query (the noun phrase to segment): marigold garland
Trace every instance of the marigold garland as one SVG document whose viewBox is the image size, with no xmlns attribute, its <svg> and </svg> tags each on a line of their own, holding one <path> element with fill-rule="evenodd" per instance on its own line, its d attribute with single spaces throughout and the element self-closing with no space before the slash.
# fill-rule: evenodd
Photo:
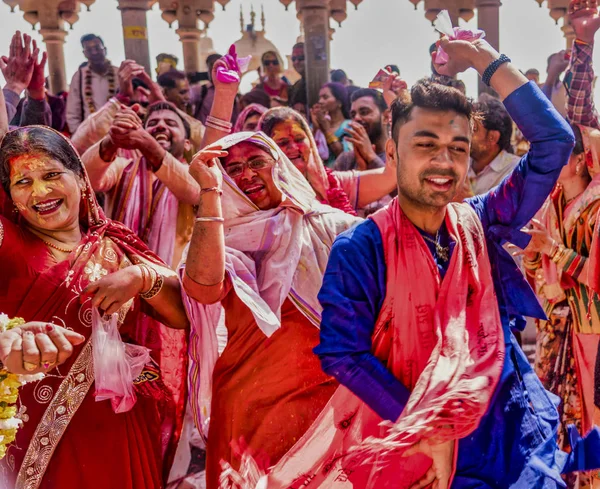
<svg viewBox="0 0 600 489">
<path fill-rule="evenodd" d="M 17 415 L 18 410 L 16 404 L 18 397 L 18 388 L 27 383 L 40 380 L 44 377 L 43 373 L 31 375 L 20 375 L 14 374 L 3 368 L 0 372 L 0 459 L 5 457 L 8 445 L 15 441 L 17 430 L 22 426 L 23 422 Z M 0 314 L 0 333 L 9 330 L 26 323 L 23 318 L 14 318 L 10 319 L 6 314 Z"/>
</svg>

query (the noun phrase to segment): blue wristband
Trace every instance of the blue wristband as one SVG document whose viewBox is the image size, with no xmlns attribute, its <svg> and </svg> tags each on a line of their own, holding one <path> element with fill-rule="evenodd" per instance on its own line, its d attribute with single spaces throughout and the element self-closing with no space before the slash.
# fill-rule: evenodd
<svg viewBox="0 0 600 489">
<path fill-rule="evenodd" d="M 482 76 L 482 80 L 485 85 L 489 87 L 491 79 L 501 65 L 508 62 L 512 62 L 510 58 L 503 54 L 498 58 L 498 59 L 489 64 L 489 65 L 484 72 Z"/>
</svg>

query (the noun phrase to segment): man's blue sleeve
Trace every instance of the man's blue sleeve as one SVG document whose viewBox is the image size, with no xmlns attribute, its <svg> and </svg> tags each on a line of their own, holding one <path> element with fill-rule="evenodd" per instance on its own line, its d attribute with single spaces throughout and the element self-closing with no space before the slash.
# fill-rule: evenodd
<svg viewBox="0 0 600 489">
<path fill-rule="evenodd" d="M 407 388 L 371 353 L 373 332 L 386 292 L 386 269 L 381 235 L 374 221 L 368 220 L 337 237 L 332 248 L 319 297 L 323 310 L 321 325 L 320 344 L 314 351 L 320 358 L 323 370 L 349 389 L 384 419 L 395 421 L 402 412 L 410 394 Z"/>
</svg>

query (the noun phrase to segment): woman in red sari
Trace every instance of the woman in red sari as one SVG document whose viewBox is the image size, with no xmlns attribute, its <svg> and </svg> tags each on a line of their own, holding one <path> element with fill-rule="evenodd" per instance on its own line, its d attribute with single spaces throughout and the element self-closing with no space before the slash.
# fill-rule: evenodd
<svg viewBox="0 0 600 489">
<path fill-rule="evenodd" d="M 0 284 L 0 312 L 30 322 L 22 327 L 0 334 L 0 361 L 18 374 L 20 361 L 27 373 L 43 371 L 48 373 L 43 380 L 20 388 L 19 415 L 23 424 L 0 467 L 0 488 L 50 489 L 95 488 L 143 489 L 164 487 L 177 437 L 180 415 L 156 363 L 147 364 L 134 384 L 137 401 L 131 410 L 116 415 L 108 401 L 96 402 L 93 389 L 94 375 L 91 335 L 92 305 L 108 315 L 118 311 L 121 335 L 124 342 L 141 344 L 137 334 L 148 314 L 175 328 L 186 328 L 188 324 L 182 304 L 177 278 L 155 254 L 132 232 L 119 223 L 106 219 L 96 201 L 77 153 L 65 138 L 48 128 L 26 127 L 7 133 L 0 147 L 0 180 L 5 194 L 2 199 L 11 211 L 0 214 L 0 261 L 4 277 Z M 186 360 L 176 352 L 160 355 L 160 362 Z M 79 334 L 70 333 L 72 347 L 65 343 L 64 328 Z"/>
</svg>

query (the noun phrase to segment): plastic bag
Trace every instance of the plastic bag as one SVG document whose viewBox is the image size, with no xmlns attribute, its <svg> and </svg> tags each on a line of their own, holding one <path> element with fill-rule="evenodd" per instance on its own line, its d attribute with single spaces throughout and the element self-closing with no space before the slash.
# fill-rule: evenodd
<svg viewBox="0 0 600 489">
<path fill-rule="evenodd" d="M 470 30 L 457 27 L 453 27 L 448 11 L 442 10 L 438 15 L 434 22 L 434 26 L 437 31 L 446 36 L 451 40 L 462 40 L 471 42 L 478 39 L 485 37 L 485 32 L 481 30 Z M 446 64 L 449 60 L 447 53 L 439 46 L 435 58 L 435 64 Z"/>
<path fill-rule="evenodd" d="M 228 54 L 223 57 L 227 65 L 228 69 L 219 66 L 216 71 L 217 80 L 224 83 L 238 83 L 241 79 L 241 75 L 247 70 L 251 60 L 251 56 L 240 58 L 238 58 L 235 45 L 232 44 L 229 49 Z"/>
<path fill-rule="evenodd" d="M 95 397 L 96 401 L 110 400 L 114 413 L 122 413 L 131 410 L 135 404 L 136 400 L 133 382 L 141 373 L 145 364 L 151 360 L 149 350 L 145 347 L 123 343 L 118 328 L 118 314 L 112 314 L 108 319 L 101 316 L 96 308 L 92 308 L 92 340 L 95 381 Z"/>
</svg>

